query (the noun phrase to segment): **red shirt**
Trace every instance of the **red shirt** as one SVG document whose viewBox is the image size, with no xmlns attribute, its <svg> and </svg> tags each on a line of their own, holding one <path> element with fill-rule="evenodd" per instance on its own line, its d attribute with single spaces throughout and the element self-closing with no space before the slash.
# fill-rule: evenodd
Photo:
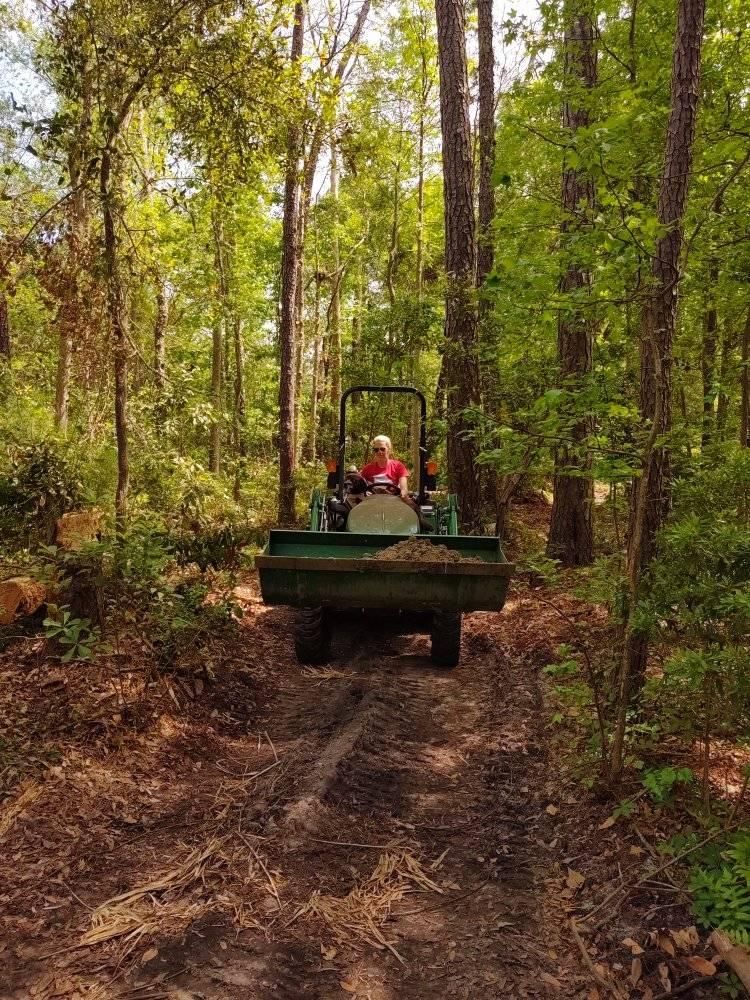
<svg viewBox="0 0 750 1000">
<path fill-rule="evenodd" d="M 369 482 L 378 485 L 389 485 L 398 486 L 400 478 L 404 477 L 408 477 L 408 471 L 404 464 L 395 459 L 388 459 L 384 468 L 373 462 L 368 464 L 363 467 L 360 474 Z"/>
</svg>

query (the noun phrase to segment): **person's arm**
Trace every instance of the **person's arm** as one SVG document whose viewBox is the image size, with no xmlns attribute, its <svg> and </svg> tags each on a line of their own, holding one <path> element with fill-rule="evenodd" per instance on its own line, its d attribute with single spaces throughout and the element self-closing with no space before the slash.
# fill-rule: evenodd
<svg viewBox="0 0 750 1000">
<path fill-rule="evenodd" d="M 408 497 L 408 484 L 407 475 L 402 475 L 399 479 L 398 485 L 400 492 L 401 497 L 405 499 Z"/>
</svg>

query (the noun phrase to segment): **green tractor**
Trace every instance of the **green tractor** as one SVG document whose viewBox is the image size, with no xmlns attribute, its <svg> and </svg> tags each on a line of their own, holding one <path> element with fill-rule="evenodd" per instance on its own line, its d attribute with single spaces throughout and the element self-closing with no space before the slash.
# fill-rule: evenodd
<svg viewBox="0 0 750 1000">
<path fill-rule="evenodd" d="M 300 663 L 319 664 L 329 660 L 336 609 L 373 609 L 422 613 L 415 617 L 431 635 L 431 659 L 436 666 L 450 669 L 459 663 L 463 611 L 502 609 L 514 567 L 506 561 L 498 538 L 458 535 L 458 498 L 436 492 L 435 465 L 428 461 L 426 442 L 427 407 L 424 395 L 414 388 L 398 386 L 355 386 L 341 396 L 337 459 L 329 469 L 326 491 L 315 489 L 311 499 L 307 530 L 272 530 L 265 551 L 256 558 L 262 595 L 266 604 L 296 607 L 295 650 Z M 347 401 L 375 393 L 410 394 L 419 402 L 418 487 L 407 504 L 399 497 L 375 493 L 354 497 L 351 493 L 360 477 L 346 474 Z M 413 537 L 457 551 L 466 562 L 372 558 L 384 549 Z"/>
</svg>

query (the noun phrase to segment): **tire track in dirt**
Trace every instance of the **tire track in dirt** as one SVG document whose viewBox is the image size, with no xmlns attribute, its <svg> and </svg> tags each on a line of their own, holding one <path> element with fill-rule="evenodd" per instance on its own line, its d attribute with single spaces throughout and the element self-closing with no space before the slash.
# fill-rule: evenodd
<svg viewBox="0 0 750 1000">
<path fill-rule="evenodd" d="M 262 816 L 263 848 L 269 864 L 281 876 L 284 911 L 273 915 L 263 940 L 254 932 L 244 932 L 211 972 L 197 967 L 176 979 L 181 1000 L 221 997 L 230 1000 L 296 1000 L 300 997 L 339 998 L 349 993 L 378 1000 L 445 997 L 547 997 L 566 957 L 554 914 L 545 913 L 544 895 L 546 818 L 542 803 L 546 763 L 539 749 L 539 697 L 534 676 L 521 676 L 482 642 L 471 652 L 471 635 L 481 635 L 485 616 L 472 617 L 463 665 L 449 674 L 430 666 L 423 636 L 392 639 L 381 631 L 366 654 L 361 653 L 362 628 L 345 630 L 330 670 L 291 673 L 264 723 L 280 757 L 291 760 L 274 803 Z M 395 942 L 403 963 L 387 948 L 375 949 L 342 928 L 332 928 L 316 917 L 294 917 L 315 892 L 341 899 L 366 881 L 383 852 L 372 846 L 398 844 L 441 884 L 444 894 L 412 891 L 394 905 L 382 932 Z M 175 955 L 175 963 L 192 964 L 189 947 Z M 578 980 L 571 962 L 571 985 Z M 563 996 L 579 996 L 577 987 Z"/>
</svg>

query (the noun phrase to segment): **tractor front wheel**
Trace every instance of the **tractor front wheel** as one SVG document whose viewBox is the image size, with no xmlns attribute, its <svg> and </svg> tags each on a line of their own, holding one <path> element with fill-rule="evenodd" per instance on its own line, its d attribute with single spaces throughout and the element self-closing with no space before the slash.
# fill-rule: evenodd
<svg viewBox="0 0 750 1000">
<path fill-rule="evenodd" d="M 434 664 L 445 669 L 451 669 L 458 665 L 460 657 L 461 631 L 462 617 L 461 612 L 434 612 L 431 631 L 431 658 Z"/>
<path fill-rule="evenodd" d="M 296 656 L 300 663 L 311 664 L 323 664 L 330 658 L 331 630 L 326 609 L 319 607 L 298 609 L 294 631 L 294 640 Z"/>
</svg>

